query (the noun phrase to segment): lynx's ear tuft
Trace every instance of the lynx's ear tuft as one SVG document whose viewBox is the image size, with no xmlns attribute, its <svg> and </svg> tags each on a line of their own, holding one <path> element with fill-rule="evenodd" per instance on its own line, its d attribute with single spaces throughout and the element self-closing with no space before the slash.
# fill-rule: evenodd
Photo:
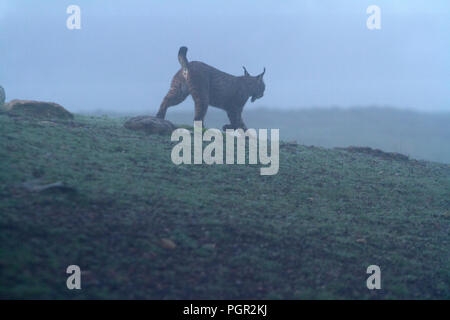
<svg viewBox="0 0 450 320">
<path fill-rule="evenodd" d="M 263 77 L 265 73 L 266 70 L 265 66 L 263 72 L 259 75 L 257 76 L 258 80 L 261 80 Z"/>
<path fill-rule="evenodd" d="M 247 71 L 244 65 L 243 67 L 244 71 L 244 75 L 246 76 L 250 76 L 250 75 Z"/>
</svg>

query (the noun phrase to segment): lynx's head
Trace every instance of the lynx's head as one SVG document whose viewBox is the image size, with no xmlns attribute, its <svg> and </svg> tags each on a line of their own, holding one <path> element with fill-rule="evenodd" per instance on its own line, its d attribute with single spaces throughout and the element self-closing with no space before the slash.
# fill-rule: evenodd
<svg viewBox="0 0 450 320">
<path fill-rule="evenodd" d="M 263 80 L 263 77 L 265 73 L 265 67 L 262 73 L 256 76 L 251 76 L 247 71 L 245 67 L 243 67 L 244 71 L 244 75 L 247 79 L 252 80 L 248 83 L 250 84 L 249 89 L 250 90 L 251 102 L 255 102 L 254 101 L 263 97 L 265 89 L 265 84 Z"/>
</svg>

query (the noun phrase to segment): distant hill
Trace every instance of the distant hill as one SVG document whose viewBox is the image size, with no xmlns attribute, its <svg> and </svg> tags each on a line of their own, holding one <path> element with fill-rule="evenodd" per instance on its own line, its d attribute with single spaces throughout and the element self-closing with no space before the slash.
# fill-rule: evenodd
<svg viewBox="0 0 450 320">
<path fill-rule="evenodd" d="M 450 165 L 416 160 L 366 148 L 334 149 L 307 146 L 303 144 L 358 145 L 380 147 L 377 143 L 413 149 L 420 145 L 423 154 L 445 157 L 446 151 L 426 146 L 443 143 L 439 149 L 445 149 L 448 130 L 435 124 L 440 121 L 434 116 L 419 118 L 414 114 L 387 110 L 383 116 L 366 117 L 373 111 L 305 111 L 293 113 L 264 112 L 258 113 L 249 110 L 245 115 L 249 126 L 280 127 L 285 140 L 297 138 L 301 144 L 282 143 L 280 149 L 280 170 L 276 176 L 260 176 L 259 165 L 174 165 L 169 158 L 173 145 L 168 136 L 151 135 L 127 130 L 122 125 L 126 118 L 96 117 L 76 115 L 73 121 L 44 121 L 0 113 L 0 298 L 36 298 L 261 299 L 337 298 L 341 299 L 450 298 Z M 66 267 L 74 263 L 82 269 L 82 289 L 70 291 L 66 288 Z M 368 265 L 377 265 L 381 267 L 382 290 L 368 290 L 366 285 Z M 64 187 L 38 189 L 29 186 L 49 183 Z M 214 117 L 208 117 L 208 126 L 214 126 Z M 177 116 L 169 111 L 169 120 Z"/>
<path fill-rule="evenodd" d="M 351 108 L 347 109 L 335 108 L 329 108 L 301 109 L 293 111 L 276 110 L 272 108 L 264 109 L 252 109 L 250 104 L 244 111 L 244 119 L 248 127 L 259 128 L 279 128 L 281 138 L 285 140 L 293 140 L 305 145 L 329 147 L 366 146 L 392 152 L 399 152 L 415 158 L 446 163 L 450 163 L 450 113 L 422 113 L 391 108 Z M 193 110 L 178 109 L 176 106 L 168 110 L 167 119 L 180 123 L 188 123 L 193 121 Z M 221 128 L 223 124 L 228 122 L 225 112 L 210 107 L 206 119 L 206 126 Z"/>
</svg>

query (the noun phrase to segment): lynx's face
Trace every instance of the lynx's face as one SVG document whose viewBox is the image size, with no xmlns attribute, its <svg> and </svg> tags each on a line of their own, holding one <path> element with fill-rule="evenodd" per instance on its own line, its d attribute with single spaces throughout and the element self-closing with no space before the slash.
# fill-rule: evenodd
<svg viewBox="0 0 450 320">
<path fill-rule="evenodd" d="M 265 84 L 262 79 L 262 76 L 261 79 L 257 80 L 257 84 L 255 89 L 255 93 L 251 96 L 251 102 L 253 102 L 258 99 L 262 98 L 264 95 L 265 88 Z"/>
<path fill-rule="evenodd" d="M 263 97 L 265 89 L 265 84 L 263 80 L 263 77 L 265 73 L 265 67 L 262 73 L 257 76 L 253 77 L 248 73 L 245 67 L 243 67 L 244 69 L 244 76 L 248 78 L 248 79 L 252 79 L 252 85 L 250 86 L 251 94 L 251 102 L 255 102 L 254 101 Z"/>
</svg>

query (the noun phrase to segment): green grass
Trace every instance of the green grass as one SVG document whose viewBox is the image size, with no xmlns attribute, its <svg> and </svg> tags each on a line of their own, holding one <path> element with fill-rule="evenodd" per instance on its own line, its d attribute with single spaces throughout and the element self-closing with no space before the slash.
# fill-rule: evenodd
<svg viewBox="0 0 450 320">
<path fill-rule="evenodd" d="M 363 299 L 450 298 L 450 165 L 413 160 L 401 161 L 340 150 L 282 144 L 280 150 L 280 170 L 276 176 L 260 176 L 260 165 L 174 165 L 169 158 L 173 144 L 169 136 L 147 135 L 123 129 L 124 118 L 76 116 L 74 121 L 41 121 L 0 114 L 0 298 L 53 298 L 238 299 Z M 77 189 L 77 193 L 29 192 L 21 187 L 21 183 L 37 178 L 50 182 L 61 181 Z M 66 267 L 73 263 L 82 268 L 82 291 L 66 289 Z M 381 267 L 382 290 L 368 291 L 366 268 L 373 263 Z M 162 247 L 161 238 L 168 238 L 176 244 L 176 249 Z"/>
</svg>

